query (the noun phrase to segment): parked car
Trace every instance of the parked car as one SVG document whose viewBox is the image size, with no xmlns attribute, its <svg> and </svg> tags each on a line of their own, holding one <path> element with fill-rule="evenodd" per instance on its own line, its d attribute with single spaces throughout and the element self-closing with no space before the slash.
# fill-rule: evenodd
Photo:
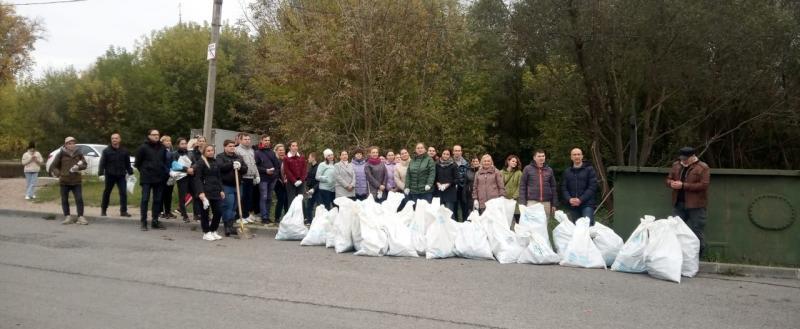
<svg viewBox="0 0 800 329">
<path fill-rule="evenodd" d="M 77 144 L 78 152 L 84 155 L 87 162 L 87 169 L 83 172 L 87 175 L 97 176 L 98 174 L 100 158 L 103 151 L 109 145 L 97 144 Z M 61 148 L 59 148 L 51 152 L 48 157 L 46 164 L 46 171 L 50 173 L 50 167 L 54 159 L 55 155 L 59 152 Z M 132 155 L 129 160 L 133 166 L 135 159 Z"/>
</svg>

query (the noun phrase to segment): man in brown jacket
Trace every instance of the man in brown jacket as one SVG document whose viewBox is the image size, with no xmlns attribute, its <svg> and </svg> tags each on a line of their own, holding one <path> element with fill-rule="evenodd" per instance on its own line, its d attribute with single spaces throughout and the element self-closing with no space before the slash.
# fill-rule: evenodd
<svg viewBox="0 0 800 329">
<path fill-rule="evenodd" d="M 81 171 L 87 169 L 87 161 L 77 148 L 75 137 L 67 137 L 63 146 L 60 151 L 56 154 L 53 162 L 50 167 L 50 173 L 59 178 L 62 209 L 65 219 L 61 224 L 71 224 L 76 223 L 87 226 L 88 222 L 83 216 L 84 208 L 82 194 L 82 180 Z M 71 190 L 76 201 L 77 217 L 70 215 L 69 196 Z"/>
<path fill-rule="evenodd" d="M 672 189 L 672 195 L 673 215 L 681 217 L 684 221 L 693 231 L 700 241 L 700 256 L 702 257 L 706 248 L 704 236 L 704 229 L 706 218 L 707 194 L 710 182 L 710 170 L 707 164 L 699 160 L 695 153 L 695 149 L 691 147 L 685 147 L 679 150 L 679 160 L 674 163 L 670 171 L 666 180 L 666 186 Z"/>
</svg>

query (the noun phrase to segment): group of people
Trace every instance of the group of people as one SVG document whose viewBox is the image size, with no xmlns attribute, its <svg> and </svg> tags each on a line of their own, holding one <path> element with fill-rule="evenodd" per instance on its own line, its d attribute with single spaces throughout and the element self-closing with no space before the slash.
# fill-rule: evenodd
<svg viewBox="0 0 800 329">
<path fill-rule="evenodd" d="M 517 200 L 519 204 L 529 206 L 541 203 L 549 217 L 560 207 L 573 221 L 587 216 L 593 226 L 597 201 L 598 177 L 590 162 L 586 161 L 580 148 L 570 150 L 571 165 L 564 170 L 560 186 L 543 150 L 536 150 L 530 163 L 524 166 L 517 155 L 508 155 L 499 170 L 489 154 L 466 159 L 461 144 L 437 152 L 436 148 L 418 142 L 411 153 L 406 149 L 382 151 L 379 147 L 339 151 L 337 156 L 331 149 L 325 149 L 319 162 L 314 152 L 304 155 L 296 141 L 274 146 L 269 136 L 263 136 L 255 147 L 249 134 L 239 133 L 234 140 L 225 140 L 220 153 L 201 136 L 188 140 L 180 137 L 174 145 L 169 136 L 162 136 L 154 129 L 148 132 L 147 139 L 137 150 L 133 166 L 140 171 L 141 201 L 141 230 L 148 230 L 147 213 L 152 198 L 150 229 L 164 229 L 159 219 L 175 218 L 170 211 L 174 186 L 178 186 L 178 210 L 184 221 L 190 222 L 186 207 L 192 200 L 194 218 L 201 221 L 205 240 L 220 240 L 217 230 L 222 220 L 225 236 L 238 234 L 233 227 L 236 217 L 248 224 L 276 225 L 288 210 L 289 202 L 299 195 L 304 196 L 304 217 L 309 225 L 317 204 L 331 210 L 335 198 L 344 197 L 362 201 L 371 195 L 378 203 L 385 200 L 389 192 L 403 193 L 405 197 L 401 208 L 409 201 L 440 199 L 441 203 L 452 211 L 454 220 L 464 221 L 472 210 L 483 211 L 488 200 L 501 197 Z M 685 219 L 704 245 L 702 232 L 705 221 L 706 192 L 709 180 L 708 166 L 698 160 L 692 148 L 683 148 L 666 183 L 673 191 L 673 212 Z M 86 160 L 75 149 L 75 139 L 67 136 L 64 146 L 51 167 L 51 172 L 60 178 L 65 224 L 73 223 L 88 224 L 83 215 L 80 171 L 86 169 Z M 120 195 L 120 215 L 127 216 L 125 184 L 128 176 L 133 174 L 128 152 L 121 144 L 121 136 L 113 133 L 110 146 L 102 152 L 98 174 L 104 176 L 105 186 L 100 214 L 106 216 L 111 191 L 116 185 Z M 76 197 L 78 217 L 70 216 L 68 198 L 70 190 Z M 277 208 L 272 212 L 273 197 Z"/>
</svg>

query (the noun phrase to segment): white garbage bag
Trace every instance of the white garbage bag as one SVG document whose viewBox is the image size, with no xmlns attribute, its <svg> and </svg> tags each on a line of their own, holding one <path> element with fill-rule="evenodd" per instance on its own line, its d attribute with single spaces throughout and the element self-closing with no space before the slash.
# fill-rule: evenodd
<svg viewBox="0 0 800 329">
<path fill-rule="evenodd" d="M 367 198 L 360 209 L 357 208 L 356 217 L 361 225 L 359 225 L 361 236 L 360 250 L 359 248 L 354 255 L 358 256 L 371 256 L 375 257 L 385 255 L 389 246 L 387 233 L 383 228 L 381 224 L 383 213 L 379 206 L 372 198 Z"/>
<path fill-rule="evenodd" d="M 137 179 L 135 175 L 128 175 L 126 182 L 127 193 L 132 194 L 134 193 L 137 182 Z"/>
<path fill-rule="evenodd" d="M 562 259 L 559 264 L 563 266 L 571 266 L 585 268 L 606 268 L 605 260 L 600 252 L 592 241 L 589 230 L 589 219 L 585 217 L 577 219 L 571 240 L 567 246 Z"/>
<path fill-rule="evenodd" d="M 547 216 L 543 204 L 539 203 L 529 207 L 523 205 L 519 205 L 520 217 L 519 222 L 515 227 L 515 232 L 518 236 L 526 232 L 531 232 L 539 234 L 540 237 L 544 238 L 548 246 L 550 245 Z"/>
<path fill-rule="evenodd" d="M 354 246 L 352 238 L 352 233 L 353 211 L 356 205 L 354 201 L 346 197 L 339 197 L 334 200 L 334 203 L 339 207 L 339 211 L 334 223 L 334 233 L 335 237 L 334 242 L 334 248 L 337 253 L 342 253 L 354 250 Z"/>
<path fill-rule="evenodd" d="M 435 212 L 435 219 L 431 224 L 426 233 L 426 258 L 431 259 L 455 257 L 455 241 L 458 234 L 458 229 L 455 221 L 451 220 L 452 211 L 441 205 Z"/>
<path fill-rule="evenodd" d="M 560 223 L 553 229 L 553 238 L 557 253 L 563 258 L 566 250 L 567 246 L 571 240 L 575 226 L 575 224 L 570 221 L 567 216 L 563 211 L 559 210 L 554 213 L 555 219 Z"/>
<path fill-rule="evenodd" d="M 518 242 L 526 241 L 527 243 L 520 255 L 517 262 L 521 264 L 558 264 L 561 259 L 552 249 L 548 240 L 540 235 L 539 233 L 531 231 L 526 231 L 517 235 Z"/>
<path fill-rule="evenodd" d="M 335 247 L 335 241 L 336 237 L 335 224 L 338 217 L 338 212 L 339 208 L 333 207 L 327 214 L 329 227 L 327 231 L 326 242 L 325 244 L 326 248 L 331 248 Z"/>
<path fill-rule="evenodd" d="M 302 195 L 298 195 L 292 202 L 287 212 L 281 220 L 278 231 L 275 237 L 276 240 L 302 240 L 308 232 L 308 228 L 304 225 L 304 216 L 302 207 L 303 197 Z"/>
<path fill-rule="evenodd" d="M 412 237 L 416 251 L 421 256 L 425 255 L 425 249 L 426 247 L 425 238 L 427 227 L 426 223 L 427 221 L 427 217 L 432 217 L 431 221 L 436 218 L 433 216 L 429 216 L 428 213 L 429 203 L 424 200 L 418 200 L 411 223 L 409 227 L 412 233 Z"/>
<path fill-rule="evenodd" d="M 676 235 L 682 247 L 683 259 L 681 275 L 687 277 L 694 277 L 697 273 L 699 269 L 699 258 L 700 242 L 698 238 L 691 229 L 685 223 L 682 218 L 677 216 L 675 217 L 668 217 L 669 220 L 674 220 Z"/>
<path fill-rule="evenodd" d="M 646 272 L 646 268 L 644 260 L 644 250 L 649 240 L 647 227 L 655 221 L 654 216 L 645 215 L 640 221 L 640 223 L 637 227 L 631 234 L 620 250 L 611 268 L 614 271 L 634 273 L 642 273 Z"/>
<path fill-rule="evenodd" d="M 652 276 L 661 279 L 680 283 L 683 260 L 683 252 L 675 231 L 675 220 L 658 220 L 647 227 L 649 239 L 644 251 L 644 259 L 647 272 Z"/>
<path fill-rule="evenodd" d="M 400 212 L 397 213 L 397 217 L 400 222 L 407 227 L 410 227 L 415 215 L 414 205 L 415 201 L 408 201 Z"/>
<path fill-rule="evenodd" d="M 405 197 L 403 193 L 395 192 L 388 192 L 387 197 L 380 205 L 381 208 L 384 214 L 392 214 L 397 212 L 400 205 Z"/>
<path fill-rule="evenodd" d="M 520 245 L 516 240 L 516 236 L 510 229 L 510 224 L 507 220 L 506 215 L 506 204 L 503 198 L 498 198 L 487 201 L 485 209 L 480 221 L 487 234 L 492 250 L 494 257 L 502 264 L 516 263 L 523 248 Z"/>
<path fill-rule="evenodd" d="M 478 211 L 473 211 L 464 223 L 457 223 L 458 233 L 455 242 L 455 253 L 458 257 L 474 259 L 488 259 L 493 260 L 494 258 L 485 229 L 481 226 Z"/>
<path fill-rule="evenodd" d="M 618 254 L 624 243 L 621 237 L 610 228 L 596 221 L 594 226 L 590 227 L 590 235 L 594 243 L 603 256 L 607 266 L 612 266 Z"/>
<path fill-rule="evenodd" d="M 404 224 L 399 217 L 395 217 L 386 221 L 383 226 L 388 238 L 388 249 L 385 254 L 386 256 L 407 257 L 419 257 L 415 247 L 414 242 L 410 228 Z"/>
<path fill-rule="evenodd" d="M 517 209 L 517 205 L 518 205 L 517 201 L 513 199 L 509 199 L 502 197 L 497 199 L 502 199 L 505 209 L 505 213 L 507 222 L 509 229 L 511 229 L 514 218 L 515 210 Z"/>
<path fill-rule="evenodd" d="M 316 209 L 315 214 L 308 232 L 301 242 L 301 246 L 310 246 L 325 245 L 330 227 L 330 221 L 328 217 L 328 211 L 324 205 L 319 205 Z"/>
</svg>

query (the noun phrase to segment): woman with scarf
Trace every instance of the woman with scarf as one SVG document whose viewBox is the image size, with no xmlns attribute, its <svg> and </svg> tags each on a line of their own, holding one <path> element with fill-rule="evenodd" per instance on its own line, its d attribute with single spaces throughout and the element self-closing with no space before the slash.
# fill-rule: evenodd
<svg viewBox="0 0 800 329">
<path fill-rule="evenodd" d="M 367 181 L 368 193 L 372 195 L 376 202 L 380 203 L 386 198 L 387 192 L 386 188 L 387 182 L 387 170 L 385 164 L 380 158 L 380 151 L 378 147 L 374 146 L 369 149 L 369 158 L 365 167 L 365 174 Z"/>
<path fill-rule="evenodd" d="M 501 172 L 503 176 L 505 191 L 505 197 L 512 200 L 517 200 L 519 196 L 519 190 L 522 173 L 520 167 L 521 163 L 520 158 L 513 154 L 507 157 L 505 163 L 505 168 Z M 520 216 L 519 208 L 515 207 L 514 221 L 518 224 Z"/>
</svg>

